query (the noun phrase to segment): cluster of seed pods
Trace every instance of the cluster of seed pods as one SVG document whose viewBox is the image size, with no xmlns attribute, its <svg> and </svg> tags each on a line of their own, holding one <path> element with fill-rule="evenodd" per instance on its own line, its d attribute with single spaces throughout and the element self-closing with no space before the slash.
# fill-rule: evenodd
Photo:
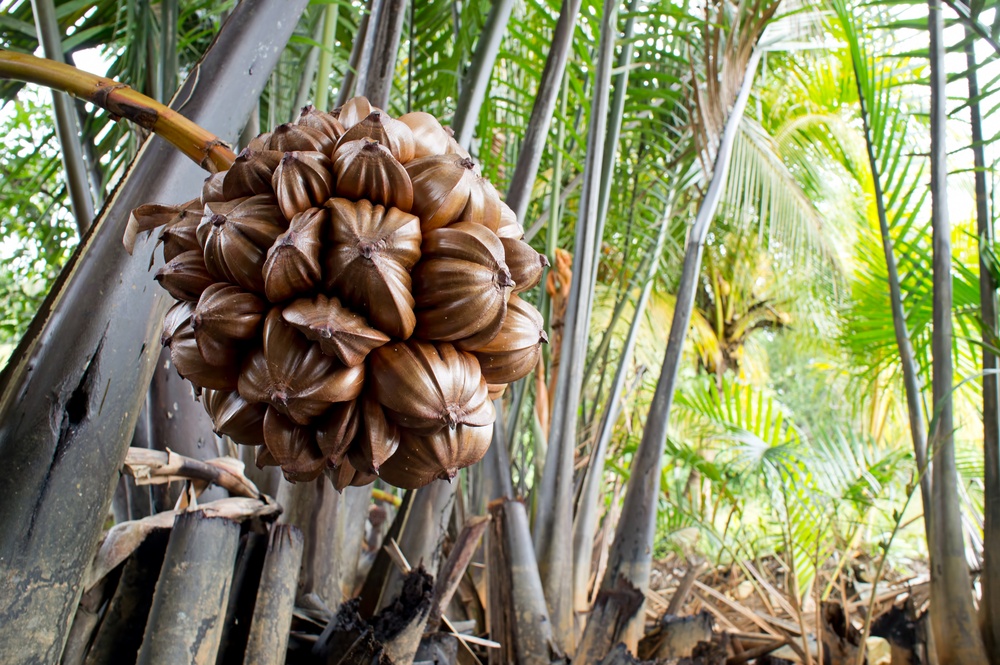
<svg viewBox="0 0 1000 665">
<path fill-rule="evenodd" d="M 125 244 L 139 232 L 160 227 L 165 263 L 155 278 L 177 301 L 166 315 L 162 337 L 176 371 L 196 387 L 218 433 L 257 448 L 257 466 L 278 465 L 289 481 L 305 481 L 327 472 L 337 487 L 368 484 L 378 477 L 400 488 L 417 488 L 478 461 L 490 446 L 494 411 L 490 400 L 535 367 L 545 338 L 540 312 L 517 295 L 538 284 L 546 261 L 523 240 L 523 228 L 465 152 L 433 115 L 417 112 L 394 119 L 359 96 L 329 114 L 306 106 L 297 122 L 282 125 L 253 139 L 229 170 L 208 177 L 199 198 L 178 206 L 146 205 L 134 210 Z"/>
</svg>

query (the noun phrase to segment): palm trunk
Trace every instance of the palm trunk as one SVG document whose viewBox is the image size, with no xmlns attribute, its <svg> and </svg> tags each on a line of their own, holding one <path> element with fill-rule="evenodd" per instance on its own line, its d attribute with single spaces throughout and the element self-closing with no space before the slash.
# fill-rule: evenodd
<svg viewBox="0 0 1000 665">
<path fill-rule="evenodd" d="M 452 125 L 456 141 L 466 149 L 470 147 L 474 131 L 491 77 L 494 66 L 513 6 L 513 0 L 496 0 L 491 9 L 478 40 L 472 62 L 462 84 L 459 102 L 456 108 Z"/>
<path fill-rule="evenodd" d="M 945 133 L 947 114 L 946 103 L 942 8 L 939 0 L 929 0 L 929 15 L 931 82 L 931 174 L 934 300 L 933 305 L 933 400 L 936 415 L 931 427 L 934 455 L 932 491 L 931 592 L 931 621 L 938 658 L 941 663 L 962 665 L 988 662 L 976 621 L 971 592 L 970 576 L 965 554 L 962 520 L 958 492 L 958 476 L 955 462 L 952 401 L 953 379 L 952 346 L 952 289 L 950 224 L 947 206 L 947 174 Z"/>
<path fill-rule="evenodd" d="M 129 258 L 120 245 L 130 210 L 151 200 L 179 200 L 199 191 L 205 173 L 160 139 L 147 142 L 123 183 L 62 274 L 0 378 L 0 454 L 6 462 L 0 469 L 0 520 L 9 526 L 0 535 L 0 662 L 57 662 L 80 594 L 80 579 L 94 552 L 112 494 L 158 354 L 159 321 L 166 309 L 168 297 L 157 290 L 147 272 L 156 242 L 143 242 L 136 256 Z M 244 0 L 236 9 L 202 63 L 199 76 L 188 79 L 180 96 L 185 112 L 230 143 L 236 139 L 306 0 L 273 5 L 259 0 Z M 244 64 L 256 58 L 253 76 Z"/>
<path fill-rule="evenodd" d="M 349 59 L 347 70 L 345 73 L 343 83 L 338 93 L 334 106 L 338 108 L 351 98 L 355 87 L 355 83 L 365 44 L 367 40 L 368 28 L 373 10 L 380 4 L 380 0 L 368 0 L 366 7 L 360 19 Z"/>
<path fill-rule="evenodd" d="M 572 45 L 576 21 L 582 0 L 563 0 L 552 43 L 539 85 L 538 91 L 512 178 L 507 191 L 506 203 L 516 215 L 517 220 L 523 223 L 543 153 L 566 65 Z"/>
<path fill-rule="evenodd" d="M 572 596 L 572 540 L 574 465 L 578 416 L 589 330 L 593 275 L 599 255 L 594 251 L 600 222 L 598 217 L 611 71 L 617 32 L 617 0 L 605 0 L 601 23 L 601 38 L 599 46 L 584 175 L 584 185 L 577 227 L 572 280 L 566 317 L 556 393 L 552 403 L 550 431 L 545 467 L 539 492 L 534 534 L 536 555 L 555 634 L 567 652 L 573 653 L 575 641 Z"/>
<path fill-rule="evenodd" d="M 588 462 L 573 524 L 573 585 L 574 607 L 578 617 L 583 617 L 590 608 L 589 583 L 592 565 L 593 543 L 598 518 L 598 506 L 604 473 L 606 452 L 621 410 L 621 397 L 645 308 L 650 296 L 659 258 L 663 248 L 670 223 L 671 207 L 664 215 L 655 245 L 648 256 L 648 271 L 638 300 L 606 403 L 599 433 Z"/>
<path fill-rule="evenodd" d="M 621 641 L 634 653 L 644 626 L 642 608 L 650 574 L 663 447 L 666 440 L 669 415 L 686 335 L 690 323 L 699 276 L 704 243 L 723 191 L 735 137 L 747 103 L 761 55 L 755 48 L 747 64 L 741 88 L 725 125 L 709 187 L 689 234 L 675 308 L 663 364 L 641 441 L 633 459 L 621 516 L 609 556 L 608 565 L 580 646 L 582 662 L 597 662 L 606 655 L 614 644 Z"/>
<path fill-rule="evenodd" d="M 177 26 L 179 18 L 179 0 L 161 0 L 161 39 L 160 86 L 165 99 L 171 98 L 175 91 L 179 66 L 178 62 L 177 39 Z"/>
<path fill-rule="evenodd" d="M 503 646 L 500 651 L 490 650 L 490 665 L 548 665 L 562 656 L 554 637 L 530 536 L 527 513 L 524 504 L 515 498 L 510 475 L 510 465 L 501 418 L 501 399 L 494 402 L 497 412 L 492 443 L 482 463 L 492 520 L 487 541 L 488 562 L 487 571 L 490 635 Z"/>
<path fill-rule="evenodd" d="M 72 101 L 68 95 L 60 91 L 52 90 L 54 124 L 59 142 L 71 207 L 81 237 L 93 224 L 94 204 L 91 195 L 87 169 L 84 160 L 77 119 Z M 37 35 L 45 57 L 62 62 L 64 58 L 62 47 L 62 36 L 58 24 L 53 0 L 32 0 L 32 8 L 35 19 Z"/>
<path fill-rule="evenodd" d="M 387 108 L 395 73 L 397 55 L 405 16 L 406 0 L 373 0 L 372 21 L 370 21 L 360 64 L 357 74 L 357 89 L 368 98 L 372 105 L 382 108 Z"/>
<path fill-rule="evenodd" d="M 332 69 L 332 52 L 335 47 L 336 29 L 339 18 L 339 4 L 335 3 L 327 6 L 323 13 L 322 28 L 322 48 L 319 53 L 318 64 L 316 71 L 316 91 L 314 97 L 314 104 L 318 110 L 327 110 L 329 95 L 329 80 Z"/>
<path fill-rule="evenodd" d="M 983 341 L 983 408 L 985 487 L 984 512 L 984 557 L 981 581 L 983 590 L 979 616 L 984 642 L 993 665 L 1000 665 L 1000 378 L 997 374 L 1000 364 L 991 349 L 997 338 L 998 325 L 996 284 L 992 273 L 983 260 L 986 248 L 991 247 L 994 241 L 993 225 L 989 215 L 983 135 L 974 40 L 967 28 L 965 51 L 967 60 L 970 107 L 970 119 L 975 172 L 975 187 L 977 210 L 977 230 L 980 241 L 980 290 L 982 323 L 984 328 Z"/>
<path fill-rule="evenodd" d="M 886 264 L 894 331 L 900 360 L 907 406 L 908 419 L 918 468 L 922 502 L 924 507 L 924 522 L 927 539 L 931 543 L 931 476 L 928 471 L 927 438 L 923 415 L 919 369 L 906 324 L 906 316 L 903 306 L 903 298 L 892 238 L 890 234 L 880 172 L 872 136 L 869 113 L 862 83 L 861 64 L 856 59 L 858 54 L 852 54 L 852 58 L 859 100 L 862 123 L 871 173 L 876 207 L 883 250 Z"/>
</svg>

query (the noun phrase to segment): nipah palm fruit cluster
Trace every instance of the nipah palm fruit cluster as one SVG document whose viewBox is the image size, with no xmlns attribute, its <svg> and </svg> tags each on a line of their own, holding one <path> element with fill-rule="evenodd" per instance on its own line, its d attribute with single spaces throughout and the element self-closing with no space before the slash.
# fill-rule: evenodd
<svg viewBox="0 0 1000 665">
<path fill-rule="evenodd" d="M 536 364 L 545 335 L 540 312 L 517 295 L 538 283 L 546 260 L 523 241 L 523 228 L 461 147 L 432 115 L 415 111 L 395 119 L 359 96 L 329 114 L 306 106 L 298 120 L 252 139 L 229 170 L 208 177 L 199 198 L 178 206 L 146 205 L 133 211 L 132 232 L 160 227 L 165 263 L 154 277 L 177 301 L 165 317 L 162 339 L 179 374 L 196 386 L 218 433 L 257 448 L 257 466 L 278 465 L 289 481 L 311 480 L 326 471 L 338 488 L 370 483 L 378 476 L 397 487 L 417 488 L 478 461 L 491 443 L 494 410 L 491 402 L 510 382 L 527 375 Z"/>
</svg>

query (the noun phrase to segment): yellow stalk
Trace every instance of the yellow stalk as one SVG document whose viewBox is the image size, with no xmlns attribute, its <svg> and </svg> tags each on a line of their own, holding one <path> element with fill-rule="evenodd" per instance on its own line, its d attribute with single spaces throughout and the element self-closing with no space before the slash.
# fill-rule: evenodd
<svg viewBox="0 0 1000 665">
<path fill-rule="evenodd" d="M 108 111 L 116 121 L 122 117 L 157 134 L 180 150 L 203 168 L 213 173 L 229 169 L 237 156 L 218 137 L 192 122 L 179 113 L 121 83 L 83 71 L 66 64 L 22 53 L 0 50 L 0 78 L 13 79 L 34 83 L 58 90 L 92 103 Z"/>
</svg>

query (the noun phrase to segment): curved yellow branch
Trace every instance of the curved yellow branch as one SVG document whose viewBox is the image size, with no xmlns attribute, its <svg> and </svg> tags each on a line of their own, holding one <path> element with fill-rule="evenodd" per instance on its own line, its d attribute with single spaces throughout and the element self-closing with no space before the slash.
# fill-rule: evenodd
<svg viewBox="0 0 1000 665">
<path fill-rule="evenodd" d="M 176 147 L 202 167 L 212 173 L 228 169 L 237 156 L 218 137 L 189 120 L 181 114 L 121 83 L 83 71 L 66 64 L 22 53 L 0 50 L 0 78 L 14 79 L 34 83 L 65 92 L 75 97 L 88 101 L 108 111 L 114 119 L 125 118 L 157 134 Z"/>
</svg>

